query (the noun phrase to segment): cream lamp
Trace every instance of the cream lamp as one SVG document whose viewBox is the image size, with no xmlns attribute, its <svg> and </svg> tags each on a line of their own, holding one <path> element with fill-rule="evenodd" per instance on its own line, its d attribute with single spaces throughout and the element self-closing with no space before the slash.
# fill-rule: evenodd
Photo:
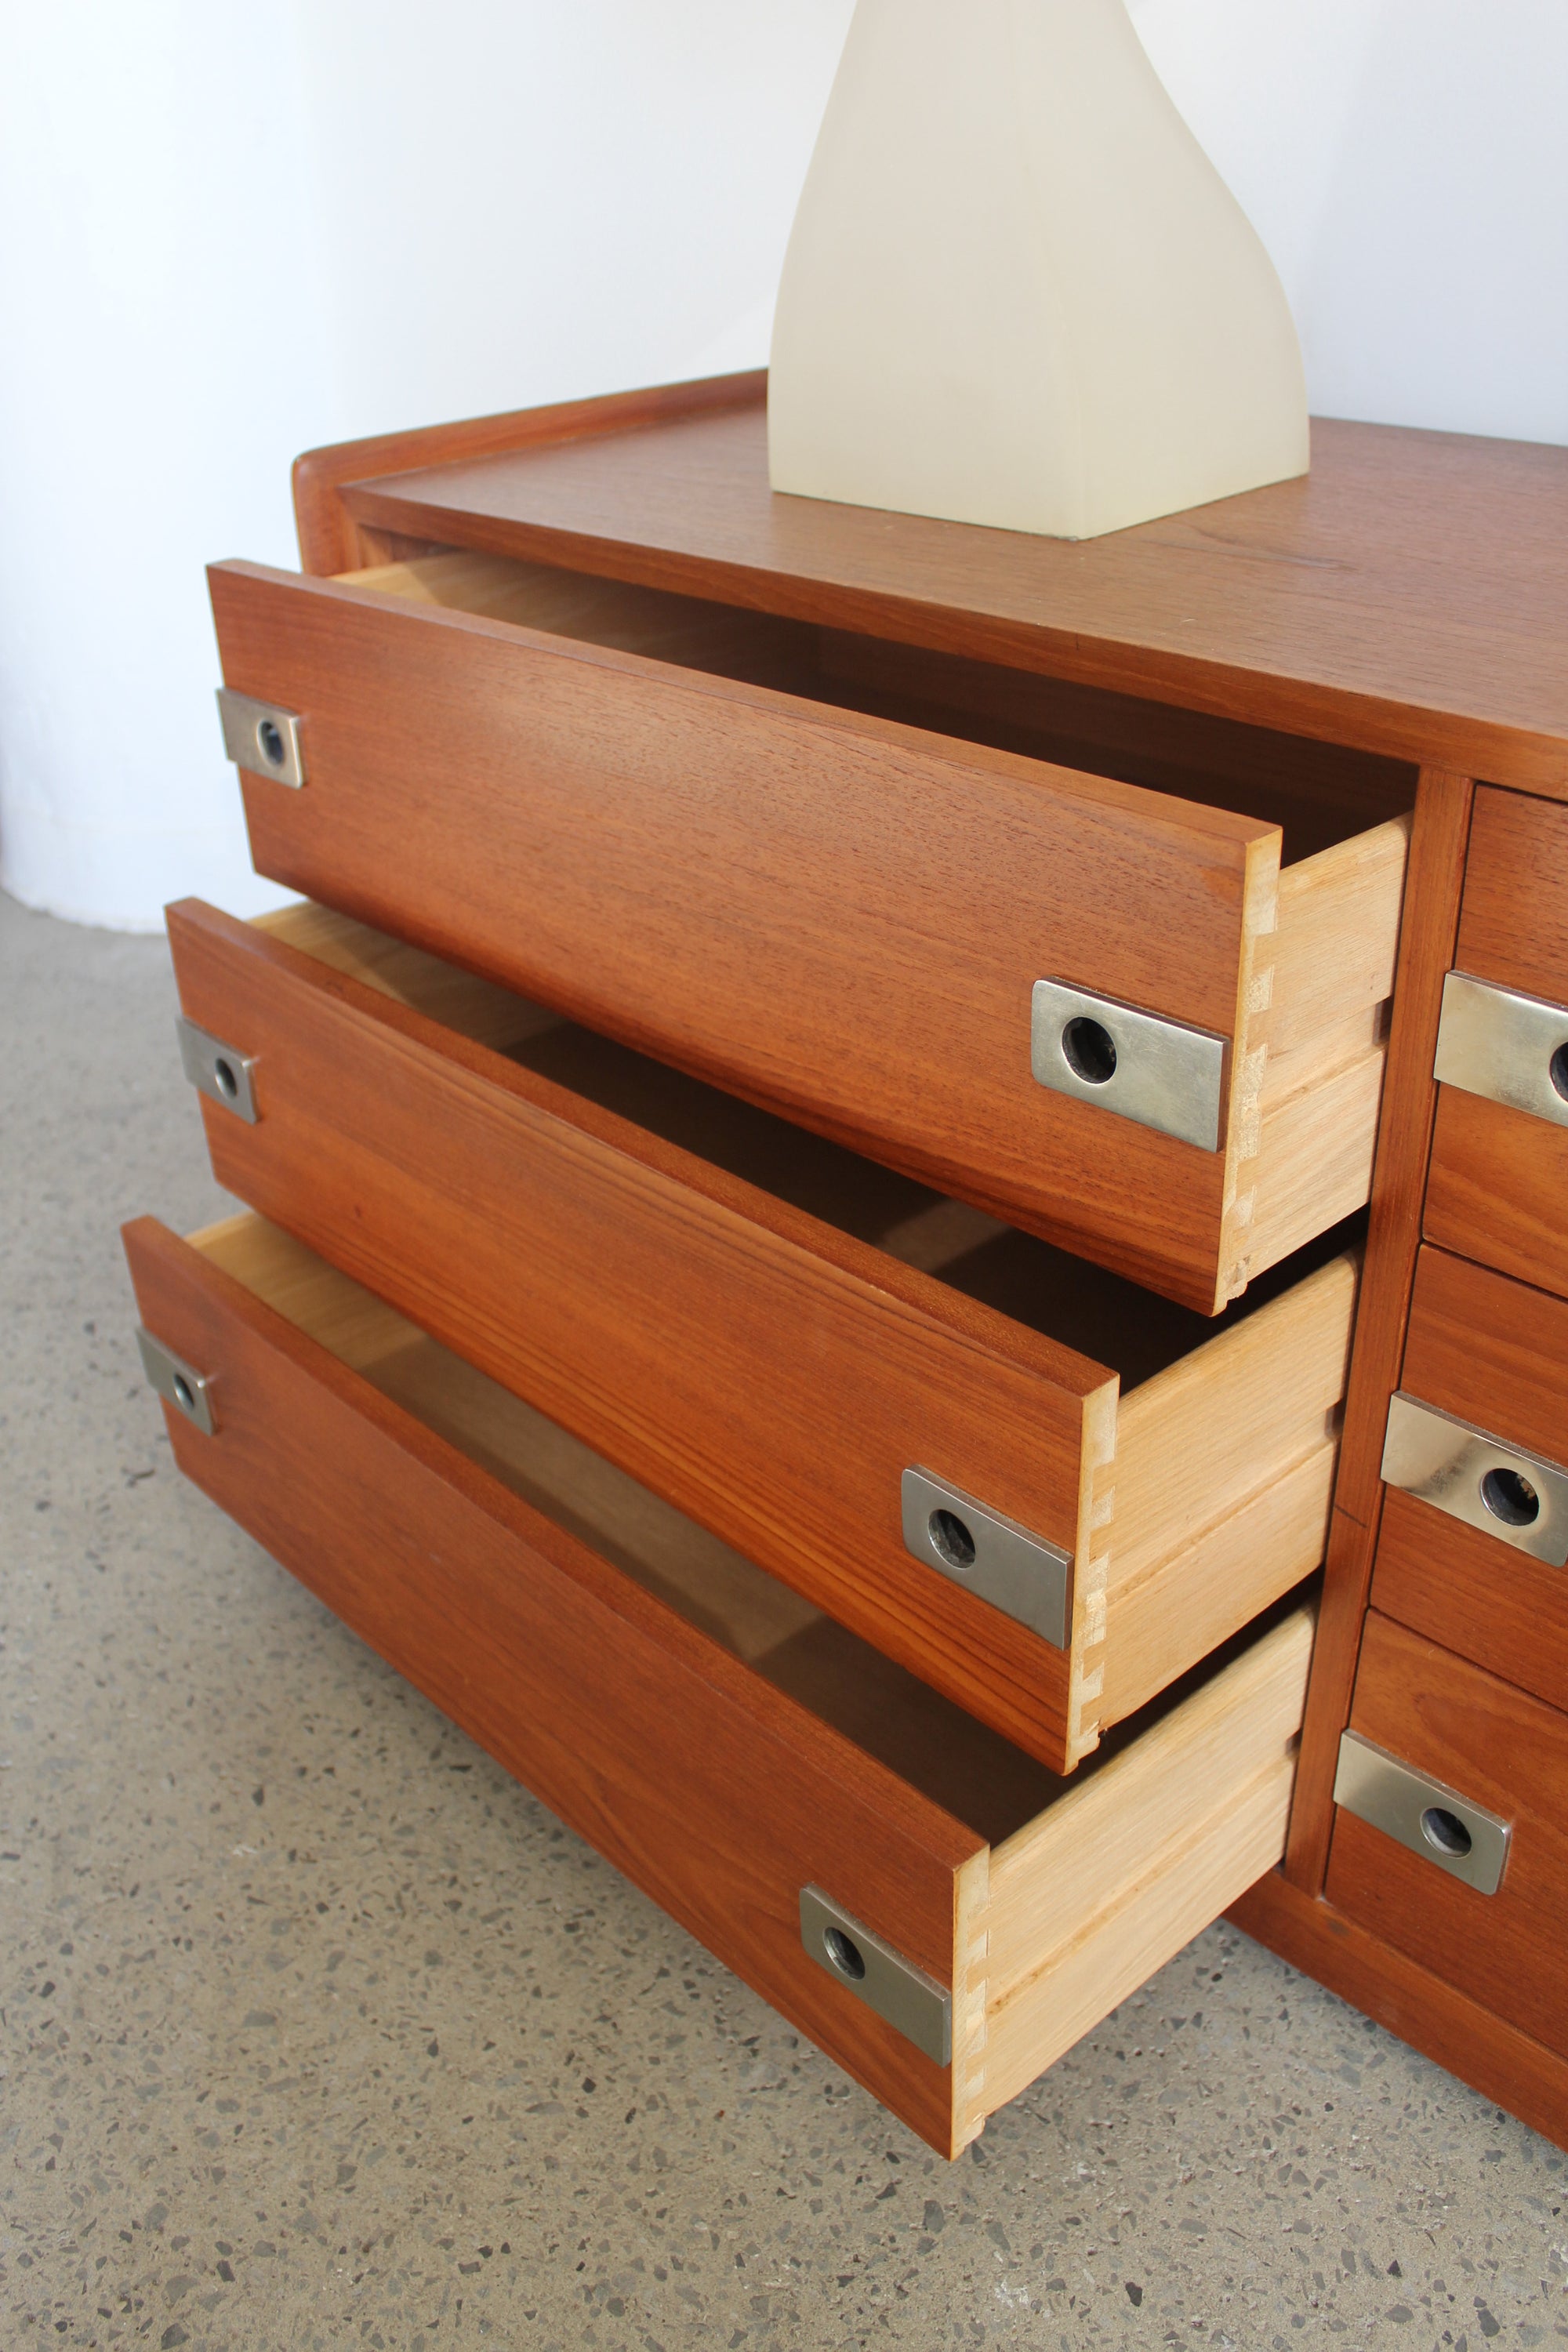
<svg viewBox="0 0 1568 2352">
<path fill-rule="evenodd" d="M 789 240 L 775 317 L 769 390 L 770 473 L 774 490 L 1072 539 L 1089 538 L 1307 471 L 1308 427 L 1300 350 L 1282 289 L 1261 242 L 1167 96 L 1120 0 L 858 0 Z"/>
</svg>

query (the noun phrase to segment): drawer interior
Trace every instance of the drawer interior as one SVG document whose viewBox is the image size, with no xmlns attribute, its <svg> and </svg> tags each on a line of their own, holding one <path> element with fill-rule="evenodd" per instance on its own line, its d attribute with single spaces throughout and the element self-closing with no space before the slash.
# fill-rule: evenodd
<svg viewBox="0 0 1568 2352">
<path fill-rule="evenodd" d="M 400 560 L 340 576 L 355 586 L 469 612 L 749 683 L 1154 790 L 1281 826 L 1283 862 L 1288 867 L 1411 811 L 1417 771 L 1405 762 L 967 657 L 950 656 L 655 588 L 487 553 L 410 543 Z"/>
</svg>

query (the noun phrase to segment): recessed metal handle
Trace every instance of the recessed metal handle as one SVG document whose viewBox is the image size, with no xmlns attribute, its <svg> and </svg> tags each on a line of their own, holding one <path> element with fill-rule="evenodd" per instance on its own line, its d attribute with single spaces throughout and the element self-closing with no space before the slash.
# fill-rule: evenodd
<svg viewBox="0 0 1568 2352">
<path fill-rule="evenodd" d="M 216 690 L 226 757 L 246 770 L 293 788 L 302 787 L 306 781 L 299 714 L 255 700 L 226 687 Z"/>
<path fill-rule="evenodd" d="M 1381 1475 L 1387 1482 L 1491 1537 L 1555 1567 L 1568 1566 L 1568 1471 L 1399 1391 L 1390 1401 Z"/>
<path fill-rule="evenodd" d="M 1047 978 L 1034 983 L 1031 1009 L 1031 1070 L 1037 1083 L 1212 1152 L 1219 1150 L 1225 1038 Z"/>
<path fill-rule="evenodd" d="M 1568 1126 L 1568 1008 L 1450 971 L 1446 979 L 1433 1075 L 1443 1083 L 1559 1125 Z"/>
<path fill-rule="evenodd" d="M 807 1952 L 842 1985 L 940 2066 L 949 2065 L 952 2054 L 950 1993 L 813 1885 L 800 1890 L 801 1938 Z"/>
<path fill-rule="evenodd" d="M 1351 1730 L 1342 1735 L 1333 1795 L 1335 1803 L 1487 1896 L 1498 1892 L 1511 1840 L 1511 1823 L 1441 1782 L 1432 1779 Z"/>
<path fill-rule="evenodd" d="M 155 1392 L 182 1414 L 205 1435 L 216 1433 L 210 1379 L 184 1361 L 142 1327 L 135 1333 L 146 1377 Z"/>
<path fill-rule="evenodd" d="M 258 1122 L 253 1087 L 254 1060 L 210 1035 L 181 1014 L 175 1024 L 184 1076 L 198 1090 L 250 1125 Z"/>
<path fill-rule="evenodd" d="M 902 1473 L 900 1497 L 903 1538 L 913 1556 L 1030 1628 L 1058 1648 L 1066 1648 L 1069 1638 L 1072 1555 L 925 1470 L 912 1466 Z"/>
</svg>

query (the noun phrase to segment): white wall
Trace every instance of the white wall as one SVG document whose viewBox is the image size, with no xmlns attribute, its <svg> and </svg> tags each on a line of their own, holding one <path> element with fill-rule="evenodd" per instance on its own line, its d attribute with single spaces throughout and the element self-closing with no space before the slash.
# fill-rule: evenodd
<svg viewBox="0 0 1568 2352">
<path fill-rule="evenodd" d="M 1310 400 L 1315 413 L 1515 437 L 1568 442 L 1568 5 L 1562 0 L 1129 0 L 1132 16 L 1165 85 L 1258 229 L 1280 270 L 1304 345 Z"/>
<path fill-rule="evenodd" d="M 401 425 L 761 362 L 781 252 L 851 0 L 53 0 L 44 8 L 12 1 L 0 21 L 0 881 L 25 901 L 99 923 L 151 927 L 163 899 L 194 889 L 245 912 L 270 895 L 247 872 L 236 783 L 219 751 L 202 563 L 225 553 L 292 561 L 287 467 L 300 447 Z M 1568 441 L 1568 6 L 1556 0 L 1129 0 L 1155 65 L 1275 253 L 1300 327 L 1320 412 Z"/>
</svg>

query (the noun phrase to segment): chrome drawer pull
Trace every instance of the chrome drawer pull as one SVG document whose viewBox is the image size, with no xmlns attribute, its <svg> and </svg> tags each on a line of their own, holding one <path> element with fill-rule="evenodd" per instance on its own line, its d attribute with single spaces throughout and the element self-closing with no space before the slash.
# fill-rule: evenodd
<svg viewBox="0 0 1568 2352">
<path fill-rule="evenodd" d="M 1342 1734 L 1333 1796 L 1336 1804 L 1488 1896 L 1497 1893 L 1510 1848 L 1512 1824 L 1413 1768 L 1353 1732 Z"/>
<path fill-rule="evenodd" d="M 821 1889 L 812 1885 L 800 1890 L 801 1937 L 805 1949 L 823 1968 L 938 2065 L 949 2065 L 952 2057 L 950 1994 L 828 1897 Z"/>
<path fill-rule="evenodd" d="M 138 1328 L 136 1338 L 147 1381 L 161 1398 L 177 1409 L 205 1435 L 216 1433 L 211 1397 L 211 1381 L 176 1355 L 143 1328 Z"/>
<path fill-rule="evenodd" d="M 910 1467 L 902 1473 L 900 1492 L 903 1542 L 913 1556 L 1035 1631 L 1056 1648 L 1067 1648 L 1069 1638 L 1069 1583 L 1073 1556 L 920 1467 Z"/>
<path fill-rule="evenodd" d="M 1568 1565 L 1568 1472 L 1545 1459 L 1526 1453 L 1400 1391 L 1391 1399 L 1381 1472 L 1384 1480 L 1481 1531 L 1555 1567 Z"/>
<path fill-rule="evenodd" d="M 225 687 L 216 691 L 226 757 L 245 770 L 293 788 L 303 787 L 306 777 L 299 716 L 276 706 L 268 706 Z"/>
<path fill-rule="evenodd" d="M 1212 1152 L 1219 1149 L 1221 1093 L 1226 1042 L 1224 1038 L 1045 978 L 1033 984 L 1031 1013 L 1031 1070 L 1037 1083 Z"/>
<path fill-rule="evenodd" d="M 1553 1123 L 1568 1126 L 1568 1008 L 1450 971 L 1446 978 L 1434 1069 L 1435 1077 L 1447 1085 Z"/>
<path fill-rule="evenodd" d="M 180 1014 L 174 1023 L 185 1077 L 194 1087 L 250 1125 L 258 1122 L 253 1086 L 254 1060 L 216 1039 Z"/>
</svg>

